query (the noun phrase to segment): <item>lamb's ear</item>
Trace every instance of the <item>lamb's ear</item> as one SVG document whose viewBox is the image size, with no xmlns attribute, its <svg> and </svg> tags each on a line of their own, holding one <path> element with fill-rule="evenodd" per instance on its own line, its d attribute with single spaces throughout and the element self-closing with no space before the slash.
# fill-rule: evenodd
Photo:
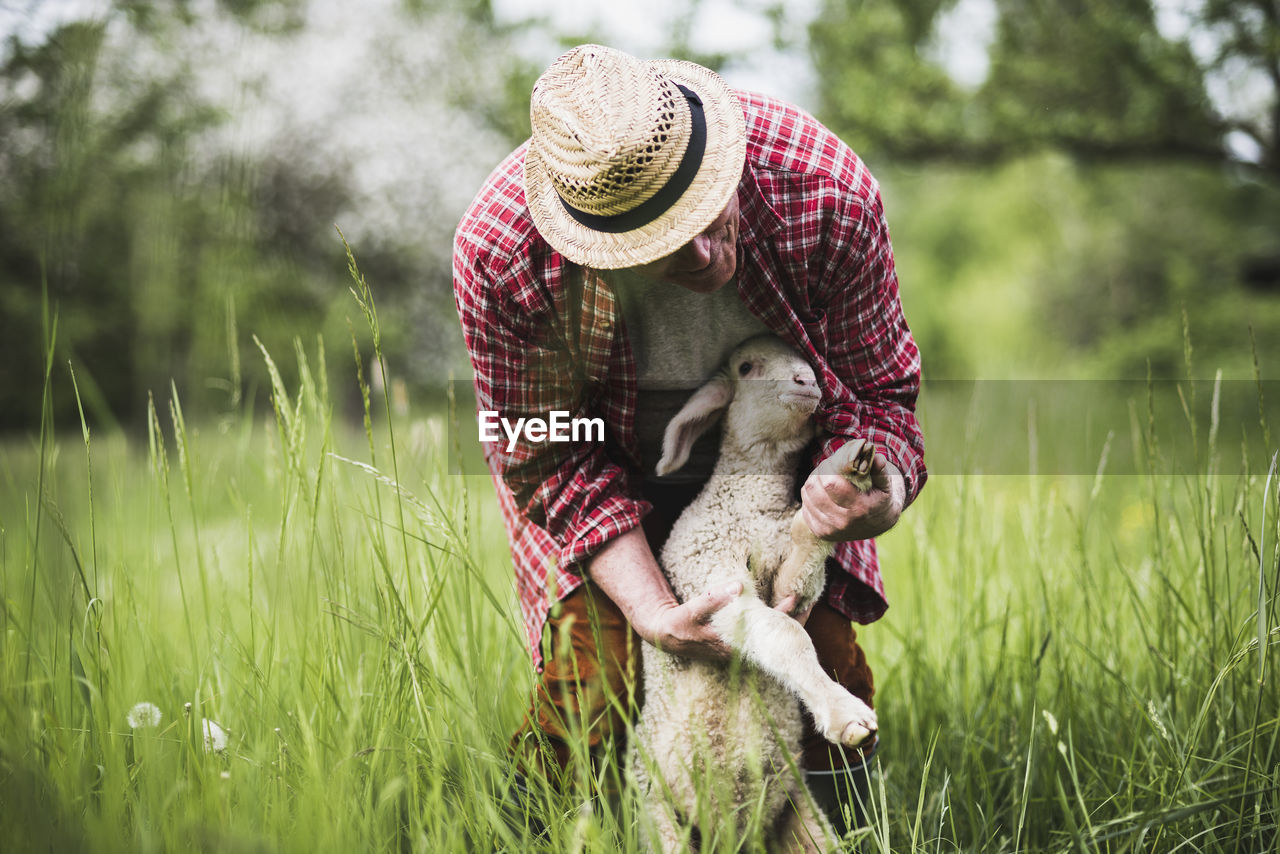
<svg viewBox="0 0 1280 854">
<path fill-rule="evenodd" d="M 655 467 L 656 474 L 662 476 L 677 470 L 687 462 L 693 444 L 706 430 L 713 426 L 732 400 L 733 388 L 731 380 L 725 374 L 719 374 L 697 390 L 668 424 L 664 433 L 662 457 Z"/>
</svg>

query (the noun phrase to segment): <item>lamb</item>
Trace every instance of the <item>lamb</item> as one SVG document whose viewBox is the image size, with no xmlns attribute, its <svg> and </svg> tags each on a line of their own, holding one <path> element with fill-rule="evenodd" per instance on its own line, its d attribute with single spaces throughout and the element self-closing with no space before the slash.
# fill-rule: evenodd
<svg viewBox="0 0 1280 854">
<path fill-rule="evenodd" d="M 763 804 L 763 833 L 768 850 L 822 851 L 834 846 L 834 832 L 809 795 L 797 770 L 802 732 L 801 703 L 814 717 L 818 730 L 831 742 L 855 747 L 877 731 L 875 712 L 822 671 L 811 641 L 800 623 L 770 606 L 791 594 L 799 594 L 798 610 L 811 606 L 823 590 L 825 561 L 832 545 L 817 539 L 800 516 L 793 495 L 801 454 L 818 430 L 811 417 L 821 397 L 814 372 L 802 358 L 774 336 L 756 336 L 739 345 L 722 371 L 697 391 L 666 428 L 658 475 L 676 470 L 686 462 L 694 440 L 725 415 L 720 457 L 709 482 L 676 522 L 660 556 L 675 595 L 685 602 L 712 588 L 741 583 L 743 594 L 715 614 L 712 624 L 742 659 L 733 663 L 696 661 L 674 657 L 646 643 L 643 652 L 644 704 L 636 725 L 628 761 L 663 851 L 687 847 L 681 825 L 697 827 L 699 817 L 733 815 L 740 837 L 750 832 L 747 821 L 754 804 Z M 861 488 L 868 489 L 874 446 L 858 439 L 840 448 L 840 470 Z"/>
</svg>

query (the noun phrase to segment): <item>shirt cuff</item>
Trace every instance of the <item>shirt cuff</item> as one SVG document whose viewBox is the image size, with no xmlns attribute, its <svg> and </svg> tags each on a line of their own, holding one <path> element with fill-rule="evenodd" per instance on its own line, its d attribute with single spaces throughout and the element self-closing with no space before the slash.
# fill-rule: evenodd
<svg viewBox="0 0 1280 854">
<path fill-rule="evenodd" d="M 559 565 L 564 569 L 581 575 L 585 573 L 585 563 L 608 542 L 640 525 L 643 518 L 653 507 L 649 502 L 616 493 L 602 499 L 576 520 L 571 533 L 561 547 L 559 554 Z"/>
</svg>

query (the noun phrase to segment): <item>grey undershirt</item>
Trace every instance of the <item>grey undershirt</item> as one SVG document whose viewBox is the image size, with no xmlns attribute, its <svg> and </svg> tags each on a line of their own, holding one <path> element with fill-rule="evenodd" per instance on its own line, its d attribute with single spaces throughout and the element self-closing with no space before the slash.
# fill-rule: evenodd
<svg viewBox="0 0 1280 854">
<path fill-rule="evenodd" d="M 723 364 L 735 347 L 745 339 L 769 329 L 745 307 L 738 294 L 735 279 L 711 294 L 699 294 L 665 282 L 654 282 L 625 270 L 609 273 L 623 316 L 636 365 L 638 395 L 635 427 L 641 461 L 647 478 L 658 483 L 687 483 L 705 481 L 710 474 L 717 455 L 719 430 L 709 430 L 694 446 L 688 462 L 679 470 L 659 479 L 652 471 L 661 456 L 663 431 L 694 391 L 708 381 Z"/>
</svg>

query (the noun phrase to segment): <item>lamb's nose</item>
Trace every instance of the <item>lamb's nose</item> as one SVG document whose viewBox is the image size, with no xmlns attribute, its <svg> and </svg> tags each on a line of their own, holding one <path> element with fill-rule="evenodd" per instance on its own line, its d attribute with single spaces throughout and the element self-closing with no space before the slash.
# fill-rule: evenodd
<svg viewBox="0 0 1280 854">
<path fill-rule="evenodd" d="M 816 388 L 816 379 L 811 373 L 798 371 L 793 374 L 793 382 L 803 387 Z"/>
</svg>

